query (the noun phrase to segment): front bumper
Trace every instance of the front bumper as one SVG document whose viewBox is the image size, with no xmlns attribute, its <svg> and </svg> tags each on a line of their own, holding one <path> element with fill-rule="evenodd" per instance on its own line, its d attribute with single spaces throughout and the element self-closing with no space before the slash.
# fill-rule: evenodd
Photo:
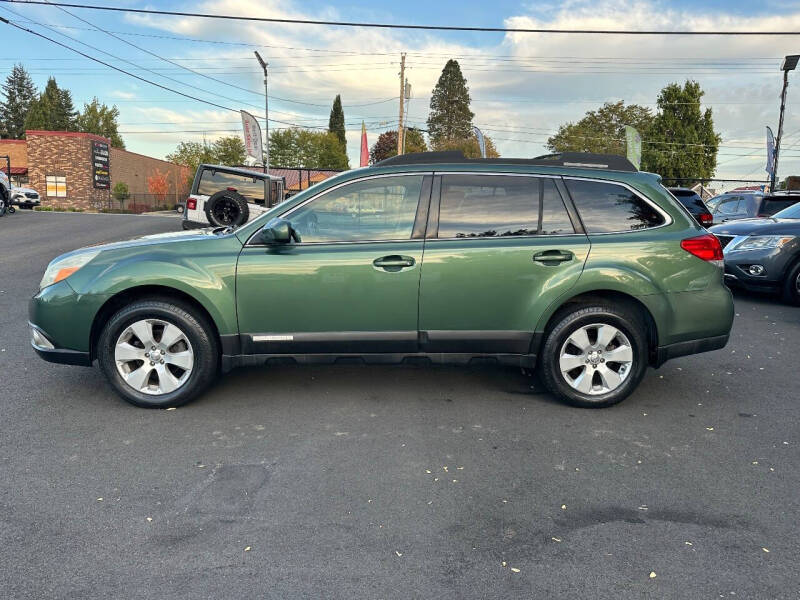
<svg viewBox="0 0 800 600">
<path fill-rule="evenodd" d="M 55 345 L 51 338 L 40 328 L 29 322 L 31 333 L 31 346 L 43 360 L 53 363 L 81 366 L 91 366 L 92 362 L 89 352 L 80 351 L 55 347 Z"/>
<path fill-rule="evenodd" d="M 20 198 L 16 198 L 10 203 L 17 206 L 21 208 L 31 208 L 35 207 L 40 206 L 41 202 L 37 199 Z"/>
</svg>

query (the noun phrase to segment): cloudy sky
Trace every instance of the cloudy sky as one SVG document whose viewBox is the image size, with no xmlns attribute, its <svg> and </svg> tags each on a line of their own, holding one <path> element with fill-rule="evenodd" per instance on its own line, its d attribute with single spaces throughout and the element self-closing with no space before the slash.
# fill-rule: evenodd
<svg viewBox="0 0 800 600">
<path fill-rule="evenodd" d="M 263 114 L 263 78 L 252 51 L 257 48 L 270 64 L 270 127 L 326 127 L 332 98 L 340 92 L 344 105 L 351 165 L 357 165 L 361 122 L 366 122 L 371 145 L 381 131 L 397 127 L 400 53 L 407 52 L 407 77 L 413 88 L 408 121 L 424 128 L 431 91 L 448 57 L 458 58 L 468 82 L 476 124 L 493 139 L 503 156 L 528 157 L 546 152 L 545 141 L 562 123 L 580 119 L 586 111 L 616 99 L 655 107 L 658 92 L 665 84 L 690 78 L 700 82 L 722 138 L 717 177 L 764 179 L 764 126 L 777 128 L 782 56 L 800 52 L 800 36 L 705 37 L 465 33 L 254 23 L 93 11 L 1 3 L 1 15 L 140 76 L 225 107 L 218 108 L 181 97 L 84 59 L 48 42 L 6 26 L 0 68 L 2 78 L 16 61 L 24 64 L 40 87 L 50 74 L 73 92 L 77 107 L 94 96 L 121 109 L 121 129 L 129 149 L 162 158 L 181 140 L 208 140 L 240 132 L 239 108 Z M 371 22 L 582 29 L 627 29 L 800 31 L 800 2 L 772 0 L 757 3 L 734 0 L 676 0 L 668 2 L 624 0 L 568 0 L 560 2 L 465 2 L 408 0 L 402 3 L 374 0 L 370 3 L 279 0 L 210 0 L 203 2 L 96 0 L 96 4 L 242 15 Z M 780 174 L 800 174 L 800 80 L 790 88 Z M 112 31 L 116 38 L 94 28 Z"/>
</svg>

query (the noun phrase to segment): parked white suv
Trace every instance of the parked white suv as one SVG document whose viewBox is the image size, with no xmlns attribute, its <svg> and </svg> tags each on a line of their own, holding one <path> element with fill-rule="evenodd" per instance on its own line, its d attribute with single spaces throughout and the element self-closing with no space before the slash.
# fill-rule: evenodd
<svg viewBox="0 0 800 600">
<path fill-rule="evenodd" d="M 182 228 L 187 229 L 209 227 L 238 227 L 257 217 L 284 199 L 284 178 L 245 169 L 214 165 L 203 164 L 198 167 L 183 215 Z"/>
</svg>

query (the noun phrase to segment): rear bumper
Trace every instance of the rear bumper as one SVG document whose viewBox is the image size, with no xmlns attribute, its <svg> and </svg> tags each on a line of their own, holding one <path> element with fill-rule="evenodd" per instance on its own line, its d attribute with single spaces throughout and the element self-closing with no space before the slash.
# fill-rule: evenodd
<svg viewBox="0 0 800 600">
<path fill-rule="evenodd" d="M 683 356 L 721 349 L 726 345 L 729 339 L 729 334 L 686 341 L 657 347 L 653 366 L 658 367 L 664 364 L 667 360 Z"/>
</svg>

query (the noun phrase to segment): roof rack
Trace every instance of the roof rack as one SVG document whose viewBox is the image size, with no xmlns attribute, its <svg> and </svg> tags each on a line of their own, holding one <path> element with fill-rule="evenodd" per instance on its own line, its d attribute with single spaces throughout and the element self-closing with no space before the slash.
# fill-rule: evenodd
<svg viewBox="0 0 800 600">
<path fill-rule="evenodd" d="M 637 172 L 636 167 L 625 157 L 618 155 L 572 152 L 567 152 L 545 155 L 529 159 L 517 158 L 466 158 L 461 151 L 444 151 L 440 152 L 423 152 L 394 156 L 374 164 L 373 167 L 421 164 L 498 164 L 521 165 L 555 166 Z"/>
</svg>

